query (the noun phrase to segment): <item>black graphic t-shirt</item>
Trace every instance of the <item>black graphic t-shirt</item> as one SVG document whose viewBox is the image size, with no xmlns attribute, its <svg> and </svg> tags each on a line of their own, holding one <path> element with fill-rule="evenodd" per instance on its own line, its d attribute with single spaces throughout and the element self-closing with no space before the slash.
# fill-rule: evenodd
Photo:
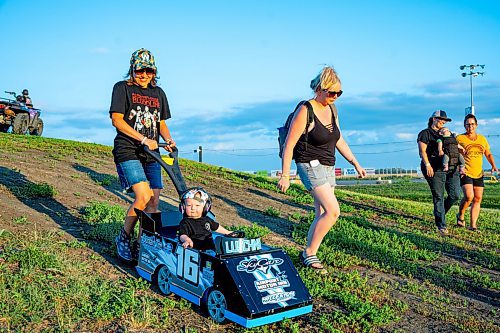
<svg viewBox="0 0 500 333">
<path fill-rule="evenodd" d="M 219 223 L 205 216 L 197 219 L 186 217 L 181 220 L 179 230 L 179 236 L 184 234 L 191 238 L 193 242 L 193 248 L 201 250 L 214 249 L 215 247 L 213 242 L 212 235 L 211 231 L 216 231 L 219 227 Z"/>
<path fill-rule="evenodd" d="M 428 128 L 421 131 L 418 135 L 417 139 L 417 143 L 422 142 L 427 145 L 426 151 L 428 158 L 429 162 L 434 170 L 442 170 L 442 159 L 439 155 L 438 145 L 437 141 L 440 137 L 439 133 L 431 128 Z M 421 165 L 422 170 L 425 170 L 425 166 L 422 160 Z"/>
<path fill-rule="evenodd" d="M 159 141 L 160 120 L 165 120 L 171 117 L 167 98 L 163 90 L 159 87 L 152 87 L 144 88 L 134 85 L 127 85 L 127 81 L 119 81 L 113 88 L 110 110 L 110 117 L 112 113 L 120 113 L 124 115 L 124 119 L 132 128 L 146 137 L 153 140 Z M 119 163 L 130 160 L 138 159 L 142 161 L 153 161 L 144 152 L 140 142 L 124 134 L 117 130 L 117 134 L 114 140 L 114 145 L 113 154 L 115 163 Z"/>
</svg>

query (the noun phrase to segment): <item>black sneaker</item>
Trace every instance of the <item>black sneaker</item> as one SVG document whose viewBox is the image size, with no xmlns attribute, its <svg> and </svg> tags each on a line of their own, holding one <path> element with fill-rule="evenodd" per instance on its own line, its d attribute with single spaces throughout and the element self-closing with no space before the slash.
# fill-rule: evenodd
<svg viewBox="0 0 500 333">
<path fill-rule="evenodd" d="M 127 262 L 131 262 L 132 260 L 132 256 L 130 246 L 130 242 L 131 238 L 125 232 L 123 228 L 122 228 L 120 233 L 115 239 L 116 246 L 118 257 L 122 260 Z"/>
</svg>

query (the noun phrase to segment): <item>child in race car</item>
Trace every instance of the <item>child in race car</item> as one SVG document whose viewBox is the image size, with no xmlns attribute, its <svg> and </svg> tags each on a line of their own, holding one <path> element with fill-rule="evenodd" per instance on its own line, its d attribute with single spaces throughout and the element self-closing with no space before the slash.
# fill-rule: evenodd
<svg viewBox="0 0 500 333">
<path fill-rule="evenodd" d="M 211 197 L 201 188 L 193 188 L 188 190 L 182 195 L 179 209 L 184 217 L 180 223 L 179 234 L 179 238 L 184 248 L 192 248 L 200 250 L 212 250 L 215 248 L 212 236 L 213 231 L 226 235 L 232 233 L 223 227 L 218 223 L 206 216 L 211 207 Z"/>
</svg>

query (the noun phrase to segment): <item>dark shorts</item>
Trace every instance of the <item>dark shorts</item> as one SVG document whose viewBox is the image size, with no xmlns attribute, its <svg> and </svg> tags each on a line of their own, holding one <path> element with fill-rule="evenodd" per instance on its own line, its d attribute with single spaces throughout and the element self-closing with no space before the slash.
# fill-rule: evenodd
<svg viewBox="0 0 500 333">
<path fill-rule="evenodd" d="M 461 177 L 460 181 L 460 185 L 462 186 L 468 184 L 472 184 L 474 188 L 475 187 L 484 187 L 484 179 L 483 177 L 477 178 L 472 178 L 465 175 L 466 176 Z"/>
<path fill-rule="evenodd" d="M 116 165 L 117 171 L 123 190 L 130 192 L 132 186 L 141 182 L 149 182 L 150 188 L 153 189 L 162 189 L 163 187 L 161 169 L 160 164 L 156 162 L 146 163 L 142 163 L 138 160 L 129 160 Z"/>
<path fill-rule="evenodd" d="M 328 166 L 319 164 L 315 166 L 311 166 L 310 163 L 296 163 L 297 167 L 297 171 L 304 186 L 309 191 L 315 188 L 324 184 L 330 184 L 333 188 L 336 184 L 335 175 L 335 170 L 334 166 Z"/>
</svg>

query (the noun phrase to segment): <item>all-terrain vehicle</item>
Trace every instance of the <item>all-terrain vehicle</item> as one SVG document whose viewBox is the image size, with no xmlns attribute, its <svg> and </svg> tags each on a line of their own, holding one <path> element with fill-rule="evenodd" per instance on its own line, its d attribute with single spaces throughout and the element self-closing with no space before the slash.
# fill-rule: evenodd
<svg viewBox="0 0 500 333">
<path fill-rule="evenodd" d="M 173 293 L 205 309 L 213 320 L 219 323 L 229 320 L 247 328 L 263 325 L 306 314 L 312 311 L 312 297 L 304 284 L 286 251 L 262 244 L 260 238 L 245 238 L 243 231 L 236 231 L 226 236 L 213 232 L 215 250 L 199 250 L 192 248 L 183 248 L 178 239 L 177 233 L 182 216 L 180 212 L 147 213 L 136 209 L 140 222 L 136 270 L 141 277 L 157 284 L 161 293 L 167 295 Z M 146 146 L 145 151 L 156 159 L 171 178 L 180 197 L 187 189 L 178 166 L 176 149 L 163 159 L 158 153 L 152 152 Z M 208 216 L 215 219 L 212 213 L 208 211 Z"/>
<path fill-rule="evenodd" d="M 0 98 L 0 132 L 8 132 L 10 128 L 12 133 L 23 135 L 27 134 L 41 136 L 43 131 L 44 124 L 42 119 L 40 118 L 41 110 L 27 106 L 23 103 L 22 99 L 13 92 L 6 91 L 4 92 L 15 97 L 15 99 Z"/>
</svg>

